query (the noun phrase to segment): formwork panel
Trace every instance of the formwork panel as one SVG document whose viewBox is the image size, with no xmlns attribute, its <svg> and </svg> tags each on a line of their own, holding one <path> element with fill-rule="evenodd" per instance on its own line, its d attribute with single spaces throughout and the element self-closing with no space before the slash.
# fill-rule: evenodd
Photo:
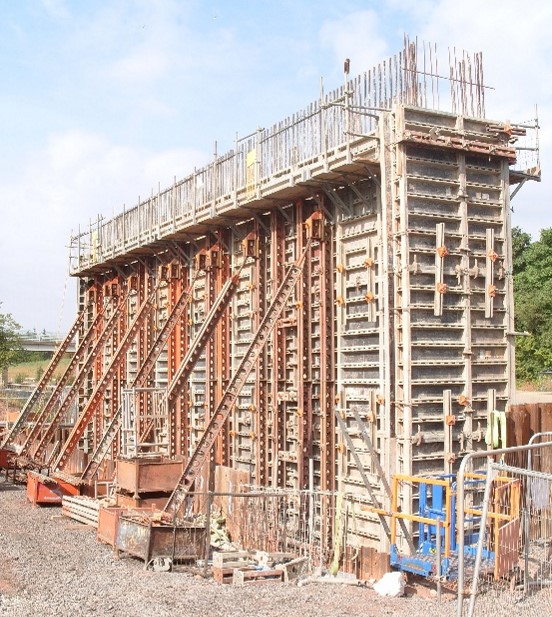
<svg viewBox="0 0 552 617">
<path fill-rule="evenodd" d="M 381 280 L 384 265 L 381 247 L 381 204 L 373 183 L 366 182 L 357 184 L 354 190 L 344 191 L 340 197 L 346 208 L 340 211 L 336 231 L 335 251 L 336 269 L 335 277 L 336 309 L 336 388 L 339 412 L 347 428 L 347 437 L 338 429 L 338 489 L 351 494 L 366 497 L 366 479 L 369 483 L 381 506 L 386 501 L 370 453 L 362 437 L 354 413 L 358 414 L 369 435 L 376 456 L 380 458 L 380 450 L 388 450 L 389 438 L 385 416 L 387 411 L 381 400 L 385 354 L 380 317 L 385 308 L 385 298 Z M 359 502 L 355 502 L 354 509 L 355 524 L 347 530 L 353 545 L 360 546 L 369 540 L 379 545 L 379 521 L 374 515 L 362 510 Z M 352 456 L 351 445 L 362 462 L 362 469 L 358 468 L 356 458 Z"/>
<path fill-rule="evenodd" d="M 485 421 L 491 391 L 497 409 L 503 409 L 509 394 L 511 372 L 506 307 L 512 303 L 506 283 L 504 245 L 507 217 L 508 195 L 503 186 L 507 160 L 496 157 L 468 154 L 460 150 L 423 147 L 409 143 L 409 131 L 428 131 L 436 135 L 488 143 L 492 140 L 482 122 L 466 122 L 460 117 L 425 114 L 406 108 L 402 117 L 397 118 L 398 136 L 406 139 L 392 152 L 394 177 L 395 273 L 395 301 L 398 307 L 399 347 L 396 356 L 396 395 L 404 409 L 397 414 L 398 470 L 408 474 L 449 472 L 464 452 L 485 446 L 474 421 Z M 401 498 L 407 506 L 416 497 L 406 492 Z M 455 426 L 446 426 L 445 415 L 456 417 Z M 443 445 L 452 443 L 452 451 L 446 452 Z M 445 405 L 447 391 L 451 407 Z"/>
</svg>

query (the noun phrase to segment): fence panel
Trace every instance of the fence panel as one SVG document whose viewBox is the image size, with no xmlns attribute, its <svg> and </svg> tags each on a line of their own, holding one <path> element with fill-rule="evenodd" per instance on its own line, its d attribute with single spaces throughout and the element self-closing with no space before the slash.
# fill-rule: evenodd
<svg viewBox="0 0 552 617">
<path fill-rule="evenodd" d="M 552 614 L 552 474 L 525 468 L 514 467 L 503 463 L 489 462 L 486 476 L 484 500 L 480 526 L 483 531 L 478 539 L 468 612 L 468 617 L 491 615 L 495 617 L 515 614 L 520 617 Z M 491 566 L 485 565 L 485 557 L 491 557 L 487 561 Z"/>
</svg>

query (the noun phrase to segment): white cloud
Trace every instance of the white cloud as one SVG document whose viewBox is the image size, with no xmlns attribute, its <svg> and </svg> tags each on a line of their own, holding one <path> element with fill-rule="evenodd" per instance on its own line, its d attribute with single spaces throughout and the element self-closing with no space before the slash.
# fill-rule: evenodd
<svg viewBox="0 0 552 617">
<path fill-rule="evenodd" d="M 111 75 L 117 80 L 121 80 L 135 82 L 152 82 L 163 78 L 170 67 L 170 60 L 162 50 L 149 49 L 146 45 L 145 47 L 133 50 L 129 55 L 114 63 L 110 70 Z"/>
<path fill-rule="evenodd" d="M 1 226 L 14 232 L 4 235 L 0 247 L 0 263 L 7 264 L 0 279 L 0 302 L 27 326 L 56 327 L 58 306 L 67 270 L 67 245 L 70 229 L 100 214 L 108 217 L 135 204 L 139 193 L 147 197 L 160 181 L 163 188 L 210 158 L 212 139 L 231 141 L 236 128 L 243 134 L 284 117 L 318 97 L 318 75 L 331 75 L 327 88 L 339 87 L 342 62 L 349 57 L 353 76 L 373 67 L 401 48 L 403 30 L 439 45 L 440 73 L 447 73 L 447 46 L 483 51 L 487 83 L 497 88 L 487 95 L 487 114 L 498 119 L 516 121 L 529 118 L 537 101 L 543 129 L 541 133 L 543 183 L 523 188 L 515 200 L 515 221 L 534 233 L 541 227 L 552 225 L 548 203 L 552 139 L 551 67 L 552 41 L 547 28 L 552 19 L 552 4 L 538 0 L 524 8 L 510 0 L 465 0 L 461 6 L 454 0 L 388 0 L 380 4 L 349 0 L 341 5 L 322 0 L 316 13 L 306 0 L 283 1 L 279 16 L 290 14 L 288 28 L 275 23 L 266 33 L 267 15 L 276 15 L 271 3 L 235 2 L 209 8 L 194 0 L 112 0 L 106 3 L 72 3 L 62 0 L 41 0 L 40 31 L 26 10 L 17 12 L 8 23 L 15 58 L 18 52 L 25 62 L 14 64 L 3 95 L 6 118 L 14 118 L 13 141 L 5 140 L 0 178 Z M 177 146 L 198 143 L 208 154 Z M 40 71 L 21 72 L 39 65 Z M 8 169 L 21 170 L 8 177 Z M 346 11 L 351 6 L 364 9 Z"/>
<path fill-rule="evenodd" d="M 446 51 L 447 46 L 467 49 L 471 51 L 482 51 L 486 84 L 495 88 L 486 92 L 486 116 L 493 119 L 520 122 L 534 118 L 534 104 L 539 105 L 541 166 L 543 170 L 543 180 L 540 184 L 532 183 L 523 187 L 513 202 L 514 210 L 513 223 L 519 225 L 536 237 L 540 228 L 552 226 L 552 217 L 549 202 L 552 184 L 548 179 L 552 165 L 552 92 L 549 85 L 552 81 L 552 39 L 549 26 L 552 21 L 552 5 L 546 0 L 535 0 L 524 7 L 517 2 L 501 0 L 465 0 L 460 11 L 456 0 L 439 0 L 434 3 L 433 10 L 429 12 L 420 33 L 427 40 L 436 41 L 440 46 L 440 58 Z"/>
<path fill-rule="evenodd" d="M 383 61 L 389 53 L 399 51 L 395 46 L 389 51 L 390 32 L 394 33 L 399 47 L 401 35 L 400 22 L 409 23 L 411 38 L 418 36 L 419 46 L 424 41 L 436 43 L 439 62 L 438 73 L 448 77 L 449 51 L 459 57 L 464 49 L 470 52 L 482 51 L 486 85 L 491 87 L 485 91 L 486 117 L 501 121 L 524 122 L 533 120 L 535 103 L 539 105 L 541 166 L 543 170 L 543 180 L 540 184 L 532 183 L 523 187 L 513 202 L 515 210 L 513 220 L 537 237 L 539 228 L 552 225 L 552 218 L 548 195 L 552 192 L 552 182 L 548 181 L 548 171 L 552 166 L 552 92 L 549 86 L 552 81 L 552 39 L 548 27 L 552 20 L 552 4 L 547 0 L 534 0 L 525 10 L 512 0 L 465 0 L 460 6 L 456 0 L 423 0 L 423 4 L 409 0 L 389 0 L 382 9 L 364 11 L 345 14 L 340 18 L 324 22 L 320 32 L 320 44 L 331 48 L 337 59 L 351 58 L 353 75 Z M 448 84 L 440 81 L 440 108 L 448 112 Z"/>
<path fill-rule="evenodd" d="M 552 21 L 552 5 L 546 0 L 541 0 L 531 3 L 532 10 L 521 11 L 519 3 L 500 0 L 464 0 L 461 12 L 455 0 L 439 0 L 431 12 L 421 34 L 429 40 L 438 42 L 444 50 L 455 45 L 473 51 L 482 51 L 487 85 L 496 87 L 496 91 L 488 93 L 489 104 L 501 115 L 508 113 L 521 114 L 531 112 L 531 108 L 537 97 L 550 98 L 548 83 L 552 73 L 550 62 L 552 43 L 549 25 Z"/>
<path fill-rule="evenodd" d="M 18 176 L 0 183 L 0 202 L 2 213 L 2 227 L 14 231 L 5 235 L 0 246 L 0 263 L 17 265 L 13 268 L 6 268 L 0 280 L 0 299 L 4 305 L 1 310 L 12 313 L 26 327 L 57 329 L 61 298 L 68 271 L 68 253 L 67 248 L 72 226 L 94 220 L 99 213 L 108 218 L 121 211 L 125 202 L 129 208 L 135 205 L 140 194 L 144 197 L 160 184 L 162 189 L 172 184 L 174 177 L 181 178 L 208 158 L 204 153 L 184 148 L 156 152 L 143 148 L 132 148 L 112 143 L 106 136 L 80 130 L 75 130 L 51 136 L 47 146 L 34 154 Z M 70 321 L 75 309 L 74 294 L 70 293 L 66 301 L 64 325 Z M 13 290 L 17 290 L 17 306 L 12 306 Z"/>
<path fill-rule="evenodd" d="M 323 21 L 319 36 L 321 46 L 331 48 L 337 61 L 342 62 L 348 57 L 351 62 L 351 74 L 356 75 L 368 70 L 390 55 L 387 43 L 383 35 L 382 28 L 378 14 L 373 10 L 366 10 L 347 14 L 337 19 Z"/>
<path fill-rule="evenodd" d="M 46 12 L 51 16 L 57 19 L 63 19 L 69 17 L 69 11 L 66 5 L 65 0 L 40 0 L 41 3 Z"/>
</svg>

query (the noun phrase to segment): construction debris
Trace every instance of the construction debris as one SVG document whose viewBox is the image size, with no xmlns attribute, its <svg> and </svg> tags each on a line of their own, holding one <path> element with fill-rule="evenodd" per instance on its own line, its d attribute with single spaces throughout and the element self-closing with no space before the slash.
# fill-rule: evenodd
<svg viewBox="0 0 552 617">
<path fill-rule="evenodd" d="M 306 570 L 307 562 L 307 557 L 297 557 L 290 553 L 271 553 L 264 551 L 218 551 L 213 553 L 212 570 L 214 580 L 219 583 L 231 583 L 242 586 L 248 584 L 262 581 L 279 582 L 283 581 L 288 582 L 296 580 Z"/>
<path fill-rule="evenodd" d="M 406 582 L 402 572 L 388 572 L 377 582 L 373 586 L 373 588 L 380 596 L 397 597 L 403 596 L 405 592 Z"/>
<path fill-rule="evenodd" d="M 368 614 L 393 614 L 397 617 L 419 617 L 436 614 L 436 605 L 432 600 L 412 598 L 405 604 L 404 600 L 381 598 L 368 589 L 340 586 L 319 586 L 315 589 L 283 584 L 245 584 L 242 588 L 230 584 L 221 589 L 213 580 L 191 575 L 166 576 L 162 573 L 146 573 L 140 561 L 133 559 L 116 560 L 110 547 L 96 541 L 93 534 L 85 528 L 69 530 L 65 518 L 52 518 L 52 510 L 31 507 L 24 503 L 24 488 L 6 484 L 0 475 L 0 519 L 2 523 L 2 539 L 0 549 L 0 614 L 12 617 L 42 616 L 47 617 L 88 617 L 92 615 L 122 617 L 189 615 L 196 617 L 212 617 L 216 615 L 228 617 L 260 617 L 290 615 L 329 617 L 337 615 L 364 617 Z M 452 610 L 441 617 L 454 617 Z"/>
</svg>

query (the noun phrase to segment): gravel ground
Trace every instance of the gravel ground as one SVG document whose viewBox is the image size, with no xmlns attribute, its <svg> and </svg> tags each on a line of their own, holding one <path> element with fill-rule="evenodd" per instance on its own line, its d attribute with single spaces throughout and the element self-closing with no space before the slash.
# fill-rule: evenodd
<svg viewBox="0 0 552 617">
<path fill-rule="evenodd" d="M 185 572 L 159 573 L 145 571 L 141 561 L 128 557 L 116 560 L 111 549 L 95 539 L 95 531 L 60 516 L 60 508 L 34 508 L 26 501 L 24 488 L 7 484 L 0 477 L 0 615 L 27 617 L 36 615 L 61 617 L 100 616 L 121 617 L 164 616 L 225 617 L 284 617 L 384 616 L 403 617 L 453 616 L 456 605 L 454 601 L 438 603 L 426 593 L 394 599 L 382 598 L 369 588 L 332 584 L 311 584 L 300 587 L 293 584 L 266 583 L 242 587 L 220 585 Z"/>
</svg>

